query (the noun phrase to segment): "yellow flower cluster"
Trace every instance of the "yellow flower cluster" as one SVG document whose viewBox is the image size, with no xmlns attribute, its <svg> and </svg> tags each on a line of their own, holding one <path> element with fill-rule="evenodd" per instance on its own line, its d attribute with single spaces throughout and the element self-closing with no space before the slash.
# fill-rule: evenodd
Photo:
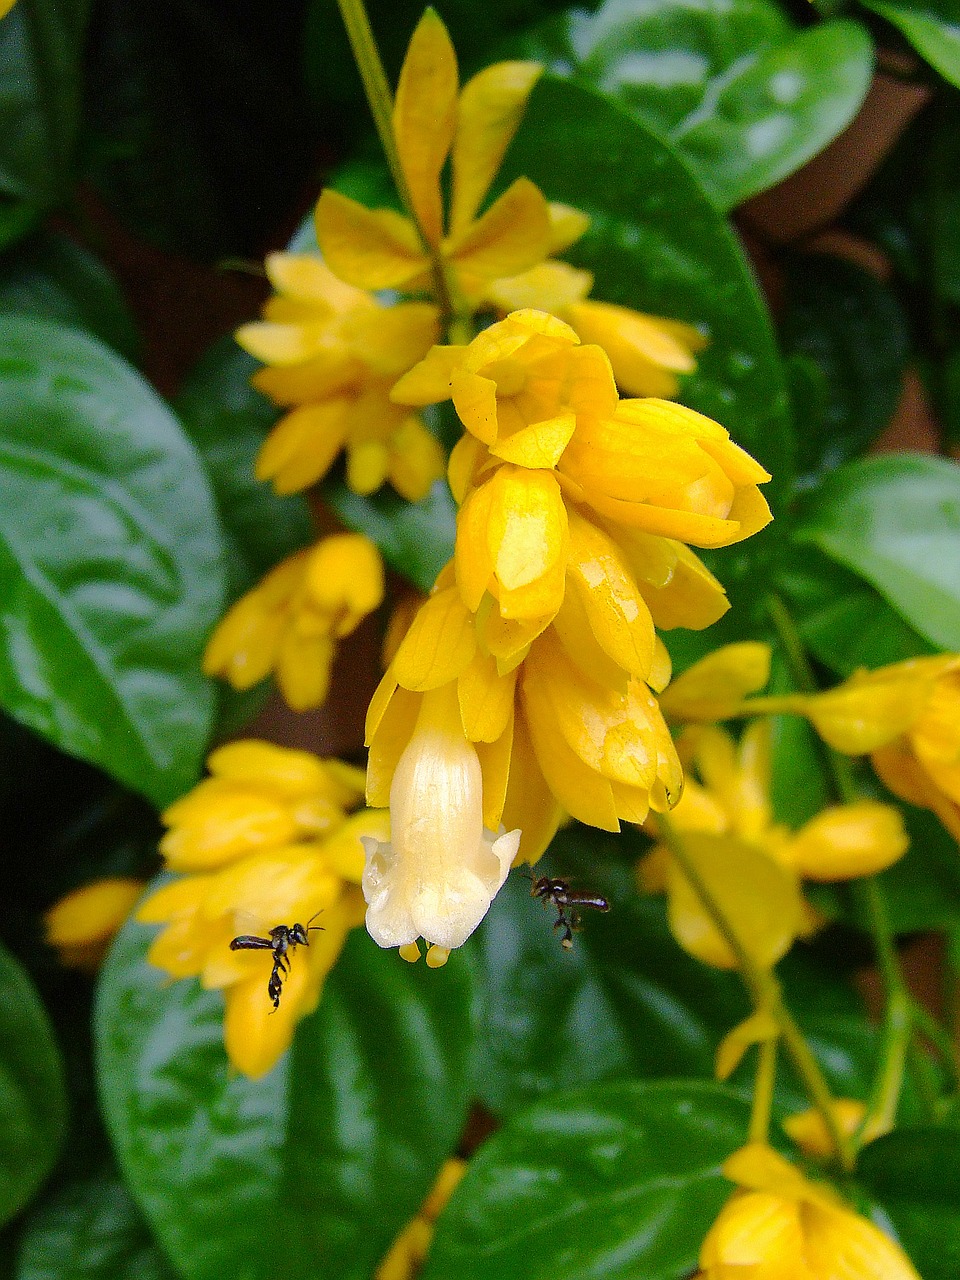
<svg viewBox="0 0 960 1280">
<path fill-rule="evenodd" d="M 211 636 L 203 661 L 204 674 L 224 677 L 235 689 L 248 689 L 274 672 L 282 694 L 291 708 L 302 711 L 322 705 L 327 695 L 337 641 L 352 633 L 364 618 L 380 606 L 384 595 L 383 565 L 377 547 L 362 535 L 346 534 L 323 538 L 311 549 L 297 553 L 277 565 L 262 582 L 233 605 Z"/>
<path fill-rule="evenodd" d="M 898 1245 L 867 1219 L 853 1211 L 831 1190 L 808 1179 L 773 1149 L 755 1142 L 734 1153 L 723 1165 L 724 1175 L 738 1187 L 710 1229 L 701 1248 L 697 1280 L 727 1280 L 740 1275 L 756 1280 L 888 1280 L 920 1280 L 915 1270 Z"/>
<path fill-rule="evenodd" d="M 386 815 L 357 809 L 363 794 L 363 772 L 342 762 L 250 739 L 221 746 L 208 760 L 211 775 L 162 815 L 169 829 L 160 844 L 169 870 L 182 873 L 157 889 L 137 910 L 138 920 L 165 925 L 150 947 L 148 960 L 175 978 L 199 976 L 205 988 L 223 988 L 226 1006 L 224 1036 L 230 1062 L 251 1078 L 263 1076 L 289 1046 L 296 1023 L 316 1007 L 324 978 L 334 964 L 349 930 L 363 921 L 363 902 L 358 888 L 363 862 L 361 835 L 386 835 Z M 275 925 L 305 924 L 314 915 L 321 931 L 310 934 L 309 946 L 293 954 L 276 1011 L 266 991 L 273 961 L 270 951 L 230 950 L 230 941 L 239 934 L 266 936 Z"/>
<path fill-rule="evenodd" d="M 688 727 L 676 741 L 686 775 L 684 794 L 670 816 L 670 824 L 743 945 L 757 963 L 766 968 L 780 959 L 797 937 L 812 931 L 816 917 L 801 897 L 800 880 L 835 881 L 873 874 L 887 868 L 907 850 L 908 842 L 900 814 L 894 807 L 869 800 L 828 807 L 796 832 L 774 821 L 770 797 L 770 722 L 753 721 L 738 744 L 719 726 Z M 639 871 L 641 884 L 647 891 L 667 891 L 671 929 L 682 946 L 702 961 L 723 968 L 736 967 L 736 958 L 709 918 L 699 896 L 663 842 L 642 861 Z"/>
<path fill-rule="evenodd" d="M 680 763 L 652 691 L 666 686 L 671 664 L 654 627 L 706 627 L 727 609 L 726 594 L 686 545 L 724 546 L 751 535 L 771 518 L 757 485 L 770 477 L 716 423 L 678 405 L 656 399 L 620 401 L 609 361 L 600 347 L 582 344 L 569 326 L 543 312 L 523 310 L 493 325 L 465 346 L 437 347 L 393 389 L 394 399 L 426 403 L 450 396 L 467 431 L 450 458 L 450 484 L 459 507 L 455 557 L 414 619 L 367 713 L 369 804 L 392 808 L 392 844 L 370 846 L 364 881 L 368 930 L 381 945 L 411 948 L 420 936 L 444 951 L 461 944 L 481 919 L 516 857 L 538 858 L 565 813 L 608 831 L 674 805 L 681 791 Z"/>
</svg>

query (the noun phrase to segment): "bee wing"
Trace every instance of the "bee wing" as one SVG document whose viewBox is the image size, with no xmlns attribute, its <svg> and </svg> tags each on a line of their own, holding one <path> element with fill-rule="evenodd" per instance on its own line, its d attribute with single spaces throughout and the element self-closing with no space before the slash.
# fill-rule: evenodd
<svg viewBox="0 0 960 1280">
<path fill-rule="evenodd" d="M 269 930 L 262 918 L 253 913 L 243 910 L 234 910 L 232 924 L 238 935 L 230 943 L 231 950 L 250 949 L 271 949 L 273 945 L 272 940 L 269 936 Z"/>
</svg>

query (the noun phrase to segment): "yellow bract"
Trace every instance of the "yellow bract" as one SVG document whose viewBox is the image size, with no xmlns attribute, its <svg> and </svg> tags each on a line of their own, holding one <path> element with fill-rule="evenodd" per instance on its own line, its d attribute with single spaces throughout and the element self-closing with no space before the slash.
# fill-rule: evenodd
<svg viewBox="0 0 960 1280">
<path fill-rule="evenodd" d="M 741 1188 L 730 1198 L 706 1236 L 700 1254 L 700 1280 L 729 1280 L 741 1274 L 755 1280 L 873 1280 L 920 1280 L 916 1272 L 899 1246 L 869 1221 L 853 1211 L 831 1191 L 812 1182 L 771 1149 L 760 1144 L 752 1144 L 735 1153 L 724 1165 L 724 1174 Z"/>
<path fill-rule="evenodd" d="M 681 758 L 698 776 L 687 777 L 684 792 L 670 819 L 686 852 L 727 918 L 742 947 L 764 968 L 776 962 L 797 937 L 810 933 L 815 918 L 800 896 L 800 880 L 833 881 L 873 874 L 886 868 L 904 854 L 909 844 L 900 814 L 891 806 L 868 800 L 827 808 L 795 833 L 774 821 L 770 797 L 770 722 L 753 721 L 738 744 L 717 725 L 686 729 L 677 742 Z M 721 968 L 733 967 L 736 959 L 665 843 L 659 844 L 639 871 L 643 889 L 668 892 L 670 927 L 680 943 L 697 958 Z M 724 674 L 724 662 L 706 659 L 679 694 L 677 705 L 700 705 L 711 696 L 704 676 L 713 668 Z M 726 697 L 722 683 L 717 697 Z"/>
<path fill-rule="evenodd" d="M 384 815 L 356 809 L 363 795 L 363 772 L 347 764 L 251 739 L 221 746 L 207 761 L 212 774 L 162 815 L 170 828 L 160 845 L 169 869 L 186 873 L 162 885 L 139 907 L 138 920 L 165 925 L 147 952 L 149 960 L 175 978 L 198 976 L 205 987 L 225 990 L 225 1044 L 232 1064 L 254 1079 L 266 1073 L 289 1046 L 296 1023 L 316 1006 L 325 976 L 336 961 L 349 929 L 363 922 L 364 903 L 358 886 L 363 867 L 362 836 L 389 837 Z M 267 992 L 273 960 L 270 950 L 230 950 L 230 939 L 244 933 L 266 938 L 276 925 L 306 924 L 314 915 L 319 929 L 293 953 L 277 1010 Z"/>
<path fill-rule="evenodd" d="M 823 1159 L 832 1158 L 836 1152 L 835 1141 L 828 1129 L 822 1114 L 814 1108 L 786 1117 L 781 1126 L 805 1155 Z M 852 1138 L 861 1126 L 867 1111 L 866 1105 L 860 1100 L 840 1098 L 833 1102 L 832 1111 L 838 1129 L 844 1136 Z M 879 1135 L 879 1131 L 871 1124 L 871 1131 L 864 1134 L 864 1140 L 868 1141 Z"/>
<path fill-rule="evenodd" d="M 418 502 L 443 472 L 443 455 L 438 443 L 417 416 L 391 402 L 389 391 L 398 376 L 426 354 L 439 335 L 439 308 L 426 302 L 405 302 L 387 308 L 372 295 L 340 280 L 317 256 L 274 253 L 265 260 L 268 275 L 277 292 L 266 304 L 263 321 L 242 326 L 235 335 L 241 346 L 268 366 L 253 376 L 253 384 L 280 405 L 294 406 L 273 429 L 257 457 L 256 478 L 272 481 L 278 494 L 296 493 L 323 478 L 342 449 L 347 450 L 347 482 L 358 494 L 372 493 L 388 479 L 402 496 Z"/>
<path fill-rule="evenodd" d="M 350 634 L 382 602 L 384 591 L 383 565 L 375 545 L 360 534 L 343 534 L 322 539 L 311 550 L 298 553 L 282 562 L 229 610 L 212 635 L 203 660 L 204 673 L 223 677 L 236 689 L 248 689 L 273 672 L 289 706 L 300 711 L 321 705 L 326 698 L 337 641 Z"/>
<path fill-rule="evenodd" d="M 57 950 L 63 965 L 87 970 L 97 970 L 113 937 L 123 924 L 144 888 L 143 880 L 130 877 L 109 877 L 94 881 L 70 892 L 44 913 L 45 940 Z"/>
<path fill-rule="evenodd" d="M 468 1165 L 462 1159 L 452 1158 L 445 1162 L 432 1189 L 418 1213 L 400 1233 L 374 1273 L 374 1280 L 416 1280 L 427 1256 L 434 1232 L 434 1225 L 466 1171 Z"/>
</svg>

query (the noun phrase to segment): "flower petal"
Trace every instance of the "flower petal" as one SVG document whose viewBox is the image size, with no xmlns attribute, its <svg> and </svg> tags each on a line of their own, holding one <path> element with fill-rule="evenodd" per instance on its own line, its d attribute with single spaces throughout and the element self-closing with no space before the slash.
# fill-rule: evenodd
<svg viewBox="0 0 960 1280">
<path fill-rule="evenodd" d="M 456 586 L 438 592 L 425 601 L 418 611 L 400 646 L 392 666 L 393 674 L 402 687 L 417 692 L 435 689 L 457 678 L 472 660 L 476 651 L 476 642 L 472 617 L 461 600 Z"/>
<path fill-rule="evenodd" d="M 529 268 L 546 256 L 549 247 L 550 229 L 547 202 L 538 187 L 526 178 L 518 178 L 481 217 L 447 242 L 446 251 L 459 270 L 469 277 L 476 277 L 483 281 L 516 274 Z"/>
<path fill-rule="evenodd" d="M 763 687 L 769 679 L 771 656 L 770 646 L 760 642 L 740 642 L 722 647 L 694 664 L 672 682 L 660 699 L 661 707 L 668 718 L 690 721 L 713 721 L 733 716 L 745 697 Z"/>
<path fill-rule="evenodd" d="M 907 851 L 909 841 L 900 812 L 891 805 L 865 800 L 849 804 L 832 806 L 822 811 L 796 834 L 785 850 L 790 863 L 803 878 L 818 881 L 834 881 L 875 874 L 889 867 Z"/>
<path fill-rule="evenodd" d="M 322 192 L 316 208 L 316 226 L 318 243 L 331 269 L 348 283 L 367 289 L 397 288 L 424 270 L 426 259 L 413 226 L 405 217 L 391 210 L 371 210 L 329 187 Z"/>
</svg>

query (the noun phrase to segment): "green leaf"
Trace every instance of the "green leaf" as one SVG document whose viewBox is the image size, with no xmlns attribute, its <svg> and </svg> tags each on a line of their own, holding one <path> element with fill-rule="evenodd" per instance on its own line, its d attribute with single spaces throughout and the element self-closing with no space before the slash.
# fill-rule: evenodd
<svg viewBox="0 0 960 1280">
<path fill-rule="evenodd" d="M 847 677 L 860 667 L 875 668 L 934 652 L 934 647 L 906 622 L 872 585 L 809 545 L 787 547 L 786 557 L 777 565 L 776 587 L 787 602 L 804 643 L 815 657 L 842 677 Z"/>
<path fill-rule="evenodd" d="M 561 950 L 553 925 L 556 915 L 531 897 L 529 880 L 518 871 L 511 875 L 471 943 L 480 979 L 484 1010 L 477 1064 L 477 1090 L 484 1103 L 497 1114 L 508 1113 L 558 1089 L 608 1079 L 642 1076 L 712 1076 L 715 1051 L 721 1037 L 750 1011 L 740 982 L 733 976 L 704 966 L 684 953 L 668 932 L 662 900 L 635 895 L 630 865 L 611 877 L 609 864 L 626 853 L 622 839 L 576 826 L 558 835 L 549 855 L 551 871 L 539 866 L 536 874 L 566 874 L 573 866 L 577 888 L 606 893 L 612 906 L 608 917 L 585 912 L 584 927 L 570 951 Z M 636 840 L 626 847 L 639 852 Z"/>
<path fill-rule="evenodd" d="M 879 1138 L 865 1147 L 858 1161 L 857 1174 L 888 1215 L 901 1241 L 925 1280 L 954 1280 L 960 1271 L 960 1130 L 951 1127 L 939 1128 L 929 1127 L 899 1130 Z"/>
<path fill-rule="evenodd" d="M 727 210 L 789 175 L 818 153 L 852 121 L 865 97 L 873 72 L 873 49 L 863 26 L 847 19 L 833 19 L 802 30 L 789 23 L 772 0 L 735 0 L 722 6 L 691 5 L 681 0 L 609 0 L 592 16 L 577 10 L 552 21 L 523 41 L 523 53 L 545 60 L 551 71 L 572 76 L 606 93 L 636 118 L 668 138 L 689 163 L 719 208 Z"/>
<path fill-rule="evenodd" d="M 472 1159 L 466 1175 L 440 1219 L 422 1280 L 569 1280 L 673 1280 L 694 1270 L 701 1241 L 733 1188 L 720 1171 L 721 1163 L 746 1140 L 749 1105 L 730 1090 L 714 1083 L 665 1082 L 609 1084 L 559 1095 L 513 1117 Z"/>
<path fill-rule="evenodd" d="M 120 934 L 103 975 L 96 1017 L 104 1111 L 128 1183 L 173 1262 L 187 1280 L 262 1280 L 266 1275 L 300 1274 L 309 1258 L 315 1280 L 367 1280 L 397 1232 L 416 1211 L 459 1135 L 469 1099 L 470 986 L 467 968 L 456 956 L 442 972 L 405 964 L 355 931 L 327 983 L 317 1012 L 300 1025 L 292 1053 L 257 1083 L 230 1071 L 222 1045 L 222 999 L 218 992 L 202 991 L 195 980 L 170 983 L 143 960 L 150 933 L 133 922 Z"/>
<path fill-rule="evenodd" d="M 892 292 L 874 276 L 851 263 L 826 255 L 806 254 L 790 259 L 787 275 L 787 296 L 781 331 L 785 352 L 810 360 L 824 379 L 824 397 L 819 413 L 795 412 L 799 468 L 800 474 L 825 472 L 861 453 L 888 424 L 898 401 L 909 352 L 909 335 L 906 316 Z"/>
<path fill-rule="evenodd" d="M 162 806 L 187 788 L 199 772 L 211 722 L 213 693 L 198 669 L 204 641 L 222 606 L 222 540 L 214 506 L 199 457 L 171 413 L 133 369 L 91 338 L 45 321 L 0 316 L 0 572 L 4 598 L 0 650 L 0 699 L 9 713 L 69 752 L 96 764 Z"/>
<path fill-rule="evenodd" d="M 138 359 L 140 342 L 135 323 L 116 279 L 104 263 L 68 237 L 43 231 L 0 261 L 0 312 L 22 312 L 85 329 L 132 362 Z"/>
<path fill-rule="evenodd" d="M 569 203 L 591 215 L 591 229 L 566 257 L 595 273 L 594 297 L 706 327 L 710 345 L 698 356 L 698 372 L 683 383 L 682 400 L 694 408 L 722 422 L 734 439 L 773 472 L 775 490 L 789 478 L 794 450 L 784 377 L 767 311 L 738 240 L 682 162 L 651 130 L 587 88 L 545 77 L 534 89 L 523 125 L 506 158 L 503 180 L 524 174 L 542 187 L 548 198 Z"/>
<path fill-rule="evenodd" d="M 65 1184 L 28 1219 L 20 1244 L 15 1280 L 174 1280 L 175 1274 L 152 1239 L 150 1231 L 122 1182 L 111 1172 Z"/>
<path fill-rule="evenodd" d="M 410 503 L 386 487 L 374 495 L 366 497 L 353 493 L 342 480 L 332 479 L 324 484 L 322 492 L 325 501 L 350 528 L 363 533 L 378 546 L 386 562 L 425 593 L 431 589 L 440 570 L 453 555 L 456 509 L 446 482 L 436 481 L 427 497 L 418 503 Z"/>
<path fill-rule="evenodd" d="M 947 81 L 960 88 L 960 17 L 954 0 L 861 0 L 864 5 L 880 15 L 900 30 L 921 56 L 926 59 Z"/>
<path fill-rule="evenodd" d="M 0 22 L 0 190 L 33 206 L 48 207 L 62 198 L 73 180 L 74 148 L 79 124 L 83 83 L 83 59 L 89 0 L 21 0 Z"/>
<path fill-rule="evenodd" d="M 906 854 L 880 876 L 886 900 L 891 928 L 898 934 L 960 926 L 960 859 L 957 855 L 957 843 L 932 813 L 902 804 L 903 814 L 911 843 Z"/>
<path fill-rule="evenodd" d="M 960 649 L 960 556 L 956 555 L 960 530 L 960 466 L 951 461 L 920 455 L 907 454 L 864 459 L 839 469 L 824 481 L 803 517 L 796 534 L 798 542 L 811 543 L 873 585 L 917 632 L 934 644 L 950 650 Z"/>
<path fill-rule="evenodd" d="M 54 1165 L 64 1138 L 66 1119 L 66 1101 L 60 1056 L 45 1010 L 31 981 L 18 963 L 0 946 L 0 1224 L 8 1220 L 29 1202 Z"/>
<path fill-rule="evenodd" d="M 312 542 L 316 534 L 304 496 L 278 497 L 269 485 L 254 479 L 255 460 L 266 433 L 278 418 L 277 408 L 251 386 L 249 378 L 260 364 L 238 347 L 231 337 L 225 337 L 210 348 L 190 374 L 173 406 L 204 460 L 229 544 L 230 598 L 240 595 L 282 559 Z"/>
</svg>

